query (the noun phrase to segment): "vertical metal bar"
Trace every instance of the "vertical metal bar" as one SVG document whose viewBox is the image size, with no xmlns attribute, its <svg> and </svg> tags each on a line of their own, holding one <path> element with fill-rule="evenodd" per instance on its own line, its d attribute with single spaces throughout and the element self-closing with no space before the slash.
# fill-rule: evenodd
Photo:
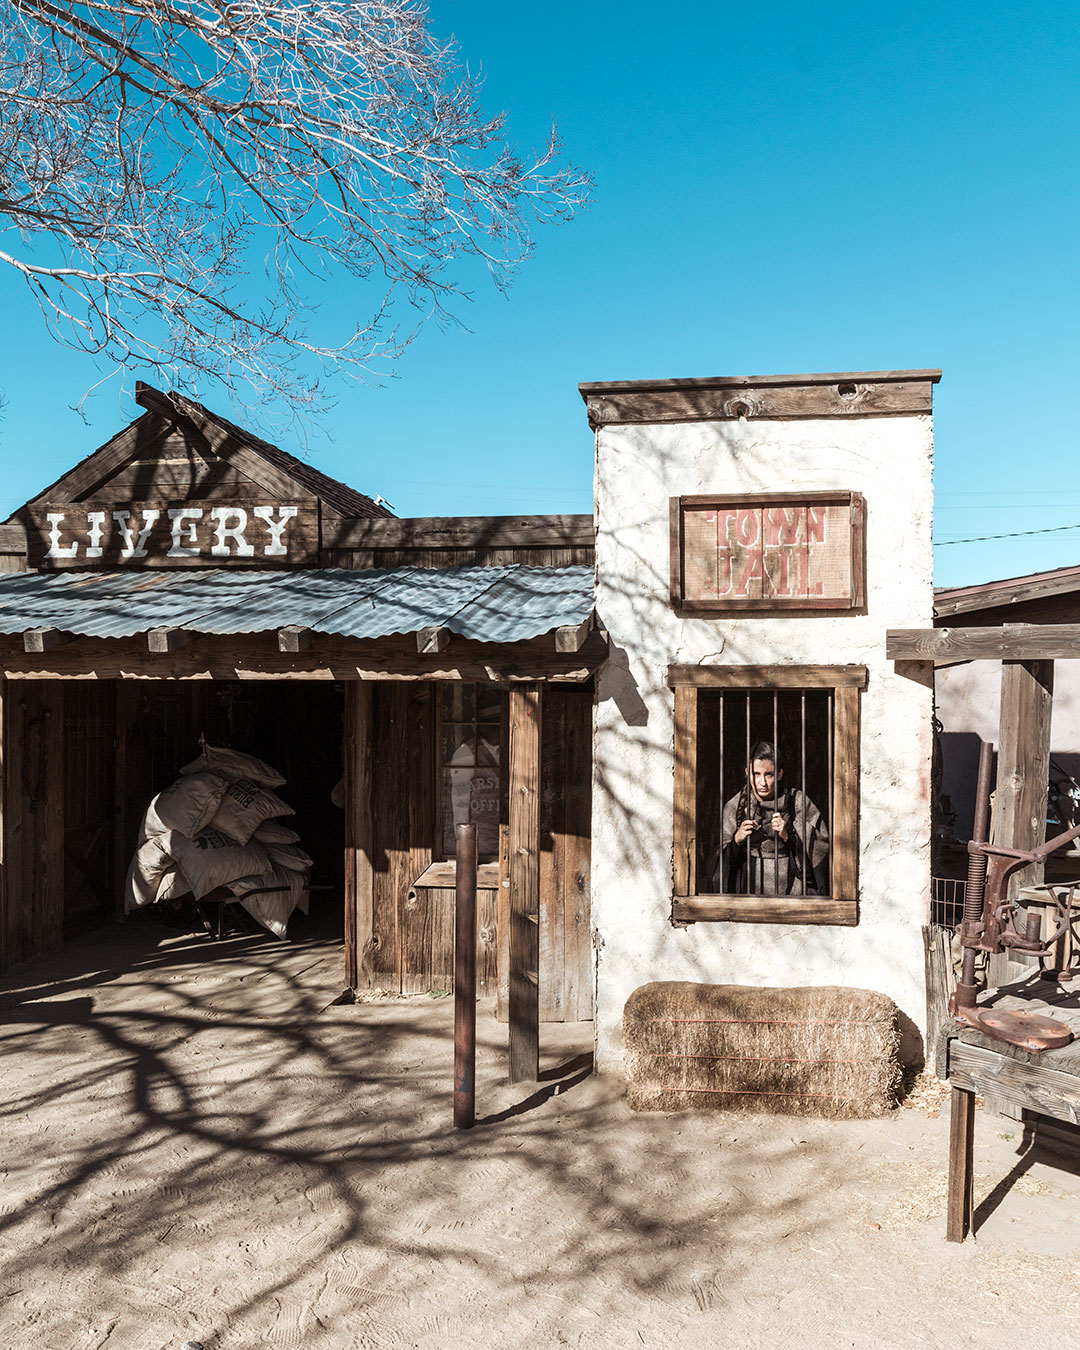
<svg viewBox="0 0 1080 1350">
<path fill-rule="evenodd" d="M 773 689 L 773 736 L 772 740 L 774 755 L 774 796 L 773 809 L 775 814 L 778 809 L 778 785 L 779 763 L 778 732 L 778 691 Z M 778 879 L 779 867 L 780 838 L 778 834 L 774 834 L 774 849 L 773 853 L 774 861 L 774 884 L 773 895 L 779 894 L 779 883 Z"/>
<path fill-rule="evenodd" d="M 724 693 L 722 689 L 719 693 L 719 795 L 721 819 L 720 824 L 720 888 L 721 894 L 725 889 L 725 879 L 724 856 L 725 847 L 724 834 L 724 724 L 725 708 Z"/>
<path fill-rule="evenodd" d="M 467 1129 L 475 1124 L 476 991 L 476 930 L 477 833 L 475 824 L 461 823 L 456 826 L 455 977 L 454 1091 L 453 1104 L 454 1128 Z"/>
<path fill-rule="evenodd" d="M 753 790 L 751 773 L 750 750 L 750 721 L 751 707 L 750 700 L 751 696 L 748 690 L 745 695 L 745 729 L 746 769 L 747 817 L 752 819 Z M 753 885 L 752 846 L 752 831 L 746 840 L 746 876 L 745 893 L 751 894 Z"/>
<path fill-rule="evenodd" d="M 829 832 L 830 845 L 828 854 L 829 880 L 829 896 L 834 894 L 833 875 L 833 842 L 835 833 L 833 803 L 834 790 L 833 777 L 833 736 L 834 714 L 834 691 L 830 690 L 827 695 L 827 754 L 828 758 L 827 771 L 828 813 L 827 825 Z"/>
<path fill-rule="evenodd" d="M 801 756 L 800 761 L 801 821 L 801 835 L 800 844 L 802 852 L 801 881 L 801 894 L 805 897 L 807 890 L 807 879 L 806 875 L 810 862 L 807 852 L 806 841 L 806 780 L 806 693 L 802 690 L 800 714 L 801 718 L 800 729 Z"/>
</svg>

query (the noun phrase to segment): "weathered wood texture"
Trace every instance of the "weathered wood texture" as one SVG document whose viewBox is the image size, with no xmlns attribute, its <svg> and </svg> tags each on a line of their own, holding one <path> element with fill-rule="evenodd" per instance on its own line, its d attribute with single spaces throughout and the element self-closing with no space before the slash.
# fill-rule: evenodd
<svg viewBox="0 0 1080 1350">
<path fill-rule="evenodd" d="M 835 689 L 834 700 L 833 804 L 831 854 L 831 891 L 834 901 L 855 901 L 857 897 L 859 838 L 859 814 L 860 720 L 859 691 L 852 685 Z"/>
<path fill-rule="evenodd" d="M 374 742 L 373 687 L 370 683 L 354 682 L 345 687 L 344 722 L 344 756 L 345 849 L 344 872 L 344 976 L 346 987 L 353 989 L 369 987 L 373 980 L 374 888 L 373 787 L 373 748 Z"/>
<path fill-rule="evenodd" d="M 932 386 L 940 377 L 940 371 L 838 373 L 825 376 L 809 375 L 595 383 L 579 385 L 592 429 L 615 423 L 651 423 L 745 419 L 776 419 L 889 415 L 908 413 L 929 413 L 932 408 Z"/>
<path fill-rule="evenodd" d="M 64 905 L 63 829 L 64 797 L 62 758 L 63 705 L 61 684 L 41 680 L 29 685 L 14 685 L 4 680 L 2 740 L 3 756 L 3 875 L 0 893 L 0 969 L 60 947 L 63 939 Z"/>
<path fill-rule="evenodd" d="M 27 558 L 30 568 L 38 570 L 72 569 L 250 567 L 261 570 L 314 564 L 318 554 L 318 509 L 303 498 L 270 499 L 264 491 L 253 501 L 236 502 L 230 495 L 201 499 L 178 495 L 167 499 L 155 484 L 152 497 L 136 500 L 111 494 L 106 502 L 32 504 L 23 509 L 27 532 Z"/>
<path fill-rule="evenodd" d="M 673 888 L 675 897 L 690 897 L 696 893 L 696 826 L 698 711 L 697 689 L 689 685 L 679 684 L 674 689 L 674 791 L 673 814 Z"/>
<path fill-rule="evenodd" d="M 951 1092 L 951 1103 L 947 1206 L 947 1241 L 962 1243 L 970 1230 L 972 1218 L 973 1166 L 973 1139 L 975 1104 L 973 1091 L 967 1090 L 954 1083 Z"/>
<path fill-rule="evenodd" d="M 1053 698 L 1054 666 L 1052 661 L 1008 661 L 1002 663 L 999 723 L 997 781 L 991 841 L 999 846 L 1029 850 L 1045 841 Z M 1007 895 L 1014 900 L 1021 887 L 1036 885 L 1043 881 L 1044 865 L 1032 864 L 1010 877 Z M 987 977 L 992 986 L 1009 980 L 1009 952 L 991 955 Z"/>
<path fill-rule="evenodd" d="M 455 566 L 500 566 L 517 563 L 541 567 L 565 567 L 575 565 L 593 565 L 595 558 L 594 548 L 509 547 L 489 547 L 446 549 L 327 549 L 320 553 L 319 563 L 320 567 L 350 570 L 411 566 L 437 569 Z"/>
<path fill-rule="evenodd" d="M 1080 590 L 1080 567 L 1069 567 L 1038 575 L 936 592 L 934 606 L 936 619 L 943 620 L 957 614 L 977 616 L 976 622 L 983 623 L 985 613 L 997 616 L 992 621 L 998 623 L 1014 621 L 1007 617 L 1010 611 L 1019 619 L 1026 618 L 1031 605 L 1055 601 L 1075 611 Z"/>
<path fill-rule="evenodd" d="M 452 921 L 435 923 L 426 900 L 410 896 L 412 885 L 431 863 L 435 829 L 433 788 L 434 758 L 432 691 L 428 684 L 385 683 L 373 688 L 373 909 L 370 983 L 375 987 L 408 993 L 429 991 L 433 964 L 433 943 L 441 953 L 447 941 L 452 946 Z"/>
<path fill-rule="evenodd" d="M 592 692 L 554 688 L 546 693 L 542 718 L 540 832 L 539 1021 L 591 1020 L 593 1014 L 590 877 L 591 847 L 591 764 Z"/>
<path fill-rule="evenodd" d="M 889 630 L 886 635 L 886 654 L 889 659 L 946 662 L 981 659 L 1050 660 L 1080 657 L 1080 624 L 1018 624 L 1001 627 L 949 627 Z"/>
<path fill-rule="evenodd" d="M 1008 1055 L 954 1039 L 949 1042 L 949 1082 L 957 1087 L 1009 1102 L 1016 1106 L 1080 1125 L 1080 1076 L 1044 1067 L 1036 1061 L 1025 1062 Z"/>
<path fill-rule="evenodd" d="M 672 919 L 678 922 L 718 921 L 739 923 L 806 924 L 855 926 L 859 920 L 855 901 L 835 900 L 812 896 L 738 896 L 734 897 L 706 894 L 697 894 L 675 899 L 672 906 Z"/>
<path fill-rule="evenodd" d="M 835 666 L 811 666 L 801 665 L 767 666 L 730 664 L 711 666 L 669 665 L 666 683 L 671 687 L 686 685 L 701 688 L 722 688 L 741 689 L 770 688 L 811 689 L 848 687 L 865 688 L 867 680 L 867 667 L 859 665 Z"/>
<path fill-rule="evenodd" d="M 923 926 L 925 979 L 926 983 L 927 1029 L 924 1047 L 926 1065 L 941 1081 L 947 1077 L 947 1028 L 954 1026 L 949 1013 L 949 1001 L 956 983 L 951 954 L 951 934 L 949 929 L 937 924 Z"/>
<path fill-rule="evenodd" d="M 541 822 L 540 817 L 541 790 L 540 773 L 542 734 L 543 686 L 535 683 L 510 690 L 509 751 L 509 861 L 510 877 L 509 1003 L 510 1082 L 536 1081 L 539 1071 L 538 1010 Z"/>
<path fill-rule="evenodd" d="M 117 771 L 120 745 L 116 724 L 116 686 L 114 682 L 61 684 L 64 821 L 64 936 L 66 940 L 104 922 L 111 922 L 122 905 L 121 887 L 117 884 L 122 874 L 115 859 L 117 818 L 119 807 Z"/>
<path fill-rule="evenodd" d="M 592 633 L 577 653 L 557 653 L 550 635 L 507 646 L 456 639 L 444 653 L 431 656 L 417 654 L 415 637 L 408 634 L 380 640 L 353 641 L 327 635 L 314 634 L 309 651 L 279 652 L 276 629 L 264 633 L 223 636 L 200 635 L 198 642 L 175 652 L 148 653 L 145 634 L 128 639 L 78 637 L 47 653 L 25 653 L 21 635 L 0 635 L 0 665 L 9 677 L 38 676 L 61 678 L 239 679 L 284 677 L 337 680 L 380 679 L 411 681 L 461 679 L 586 681 L 607 656 L 607 646 L 600 633 Z"/>
<path fill-rule="evenodd" d="M 543 515 L 483 517 L 348 519 L 325 512 L 323 523 L 323 548 L 337 550 L 387 550 L 420 549 L 428 552 L 501 548 L 590 549 L 595 543 L 595 529 L 592 515 Z"/>
</svg>

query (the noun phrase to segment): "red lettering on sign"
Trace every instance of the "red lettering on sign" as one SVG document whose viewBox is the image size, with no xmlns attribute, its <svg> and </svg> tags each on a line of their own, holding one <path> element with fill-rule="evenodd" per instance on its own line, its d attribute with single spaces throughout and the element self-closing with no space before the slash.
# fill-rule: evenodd
<svg viewBox="0 0 1080 1350">
<path fill-rule="evenodd" d="M 772 507 L 764 512 L 765 532 L 765 544 L 773 546 L 791 546 L 800 543 L 805 533 L 805 509 L 800 507 Z"/>
<path fill-rule="evenodd" d="M 750 584 L 755 581 L 760 582 L 763 578 L 763 558 L 761 549 L 748 549 L 739 560 L 739 564 L 736 570 L 735 585 L 734 589 L 736 595 L 745 597 L 750 595 Z"/>
<path fill-rule="evenodd" d="M 825 543 L 826 518 L 826 507 L 808 506 L 806 510 L 806 538 L 808 543 Z"/>
<path fill-rule="evenodd" d="M 736 535 L 738 543 L 744 547 L 752 547 L 758 544 L 761 532 L 761 513 L 755 509 L 743 509 L 738 512 L 736 528 Z"/>
</svg>

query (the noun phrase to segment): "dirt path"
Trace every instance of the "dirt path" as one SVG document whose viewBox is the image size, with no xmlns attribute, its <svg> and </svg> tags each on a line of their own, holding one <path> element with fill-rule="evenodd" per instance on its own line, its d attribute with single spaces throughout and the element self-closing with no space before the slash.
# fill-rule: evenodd
<svg viewBox="0 0 1080 1350">
<path fill-rule="evenodd" d="M 543 1027 L 545 1081 L 530 1097 L 503 1084 L 505 1030 L 481 1010 L 477 1129 L 456 1136 L 449 1128 L 452 1000 L 420 998 L 331 1006 L 340 985 L 339 953 L 331 944 L 240 939 L 212 947 L 146 927 L 113 930 L 0 982 L 3 1136 L 0 1202 L 0 1345 L 25 1350 L 153 1350 L 199 1341 L 209 1350 L 554 1346 L 609 1347 L 853 1347 L 1073 1345 L 1080 1337 L 1080 1179 L 1059 1161 L 1020 1156 L 1020 1127 L 979 1115 L 976 1194 L 985 1211 L 978 1241 L 958 1247 L 942 1240 L 947 1119 L 933 1092 L 885 1122 L 820 1122 L 723 1114 L 635 1116 L 624 1107 L 618 1082 L 589 1077 L 590 1026 Z"/>
</svg>

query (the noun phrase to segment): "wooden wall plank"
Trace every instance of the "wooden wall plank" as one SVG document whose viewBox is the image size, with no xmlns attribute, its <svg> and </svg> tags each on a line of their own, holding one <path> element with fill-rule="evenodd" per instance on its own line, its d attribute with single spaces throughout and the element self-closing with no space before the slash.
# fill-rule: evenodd
<svg viewBox="0 0 1080 1350">
<path fill-rule="evenodd" d="M 543 686 L 534 682 L 510 690 L 509 758 L 509 868 L 510 872 L 509 999 L 510 1082 L 536 1081 L 539 1071 L 538 1008 L 540 841 L 540 768 L 543 702 Z"/>
<path fill-rule="evenodd" d="M 591 1020 L 594 1015 L 594 975 L 591 912 L 591 836 L 593 695 L 591 690 L 565 688 L 549 691 L 563 699 L 567 708 L 564 765 L 565 812 L 564 817 L 564 937 L 563 1014 L 566 1020 Z"/>
<path fill-rule="evenodd" d="M 565 873 L 565 761 L 567 728 L 565 699 L 549 691 L 543 711 L 540 763 L 540 830 L 538 1016 L 541 1021 L 563 1021 L 566 878 Z"/>
<path fill-rule="evenodd" d="M 771 666 L 726 664 L 714 666 L 672 665 L 668 667 L 667 684 L 672 687 L 684 685 L 702 688 L 782 688 L 803 689 L 848 686 L 864 688 L 867 682 L 867 667 L 859 665 L 834 666 L 776 665 Z"/>
<path fill-rule="evenodd" d="M 401 912 L 412 882 L 406 773 L 402 772 L 408 756 L 408 688 L 399 684 L 380 684 L 373 692 L 375 738 L 373 795 L 374 881 L 372 948 L 372 979 L 374 987 L 401 992 L 401 951 L 400 926 Z"/>
<path fill-rule="evenodd" d="M 426 992 L 435 989 L 447 992 L 453 988 L 454 952 L 454 928 L 453 909 L 430 902 L 430 893 L 415 893 L 411 885 L 432 863 L 435 834 L 433 716 L 432 686 L 425 683 L 406 687 L 406 730 L 405 757 L 401 765 L 405 799 L 400 804 L 407 823 L 407 878 L 401 900 L 399 935 L 403 993 Z"/>
<path fill-rule="evenodd" d="M 353 989 L 370 987 L 373 981 L 372 946 L 374 930 L 373 749 L 373 689 L 369 683 L 354 682 L 346 686 L 344 692 L 345 908 L 344 946 L 346 987 Z"/>
</svg>

